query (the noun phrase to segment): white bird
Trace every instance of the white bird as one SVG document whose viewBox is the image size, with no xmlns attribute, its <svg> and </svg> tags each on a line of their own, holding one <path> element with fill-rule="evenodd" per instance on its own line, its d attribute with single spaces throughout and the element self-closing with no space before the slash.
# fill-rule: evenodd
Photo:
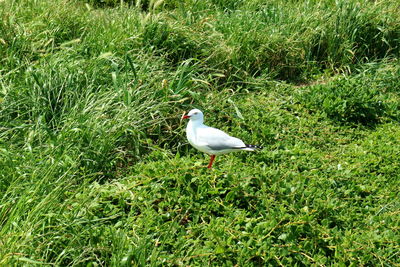
<svg viewBox="0 0 400 267">
<path fill-rule="evenodd" d="M 259 149 L 263 148 L 254 145 L 250 145 L 246 144 L 241 140 L 237 138 L 230 136 L 224 132 L 218 129 L 207 126 L 203 124 L 204 118 L 202 111 L 198 109 L 192 109 L 188 114 L 181 117 L 184 119 L 189 119 L 186 129 L 187 138 L 190 144 L 197 149 L 211 156 L 210 161 L 208 167 L 210 169 L 217 154 L 218 155 L 238 151 L 254 151 L 259 148 Z"/>
</svg>

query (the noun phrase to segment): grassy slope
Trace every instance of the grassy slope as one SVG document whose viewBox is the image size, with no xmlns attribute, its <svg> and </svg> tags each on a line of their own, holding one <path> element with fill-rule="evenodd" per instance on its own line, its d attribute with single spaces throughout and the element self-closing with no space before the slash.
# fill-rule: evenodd
<svg viewBox="0 0 400 267">
<path fill-rule="evenodd" d="M 110 8 L 114 2 L 95 8 L 75 1 L 0 1 L 0 131 L 0 264 L 51 263 L 62 265 L 139 265 L 164 263 L 174 265 L 258 265 L 267 263 L 275 265 L 344 264 L 399 265 L 399 176 L 400 170 L 399 83 L 400 65 L 398 61 L 400 30 L 399 13 L 396 2 L 344 1 L 300 4 L 277 0 L 264 5 L 262 1 L 165 1 L 158 5 Z M 260 143 L 266 147 L 261 153 L 218 156 L 214 170 L 204 169 L 207 159 L 186 145 L 180 114 L 194 106 L 205 109 L 207 123 L 225 130 L 251 143 Z"/>
</svg>

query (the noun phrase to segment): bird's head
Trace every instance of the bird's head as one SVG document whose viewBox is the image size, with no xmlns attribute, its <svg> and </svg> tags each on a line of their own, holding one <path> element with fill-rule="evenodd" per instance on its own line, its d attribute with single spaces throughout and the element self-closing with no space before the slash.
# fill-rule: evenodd
<svg viewBox="0 0 400 267">
<path fill-rule="evenodd" d="M 182 116 L 182 119 L 190 119 L 192 121 L 199 121 L 203 122 L 203 115 L 202 111 L 201 111 L 198 109 L 192 109 L 192 111 L 191 109 L 187 115 Z"/>
</svg>

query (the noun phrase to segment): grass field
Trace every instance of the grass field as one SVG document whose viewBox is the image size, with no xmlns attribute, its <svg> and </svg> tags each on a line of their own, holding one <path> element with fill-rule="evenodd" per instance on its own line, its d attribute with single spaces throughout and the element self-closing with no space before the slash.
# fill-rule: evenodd
<svg viewBox="0 0 400 267">
<path fill-rule="evenodd" d="M 397 0 L 380 1 L 354 0 L 301 1 L 187 0 L 132 1 L 110 0 L 0 0 L 0 266 L 54 265 L 59 266 L 149 266 L 400 266 L 400 7 Z M 217 158 L 213 169 L 207 170 L 208 157 L 190 147 L 186 140 L 181 114 L 195 107 L 204 111 L 207 124 L 220 128 L 250 143 L 265 146 L 261 152 L 229 154 Z"/>
</svg>

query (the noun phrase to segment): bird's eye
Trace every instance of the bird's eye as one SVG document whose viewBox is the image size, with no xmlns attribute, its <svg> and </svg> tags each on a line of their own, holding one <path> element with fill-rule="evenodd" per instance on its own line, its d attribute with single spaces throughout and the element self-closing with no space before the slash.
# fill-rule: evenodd
<svg viewBox="0 0 400 267">
<path fill-rule="evenodd" d="M 194 113 L 195 115 L 199 113 L 197 112 Z"/>
</svg>

